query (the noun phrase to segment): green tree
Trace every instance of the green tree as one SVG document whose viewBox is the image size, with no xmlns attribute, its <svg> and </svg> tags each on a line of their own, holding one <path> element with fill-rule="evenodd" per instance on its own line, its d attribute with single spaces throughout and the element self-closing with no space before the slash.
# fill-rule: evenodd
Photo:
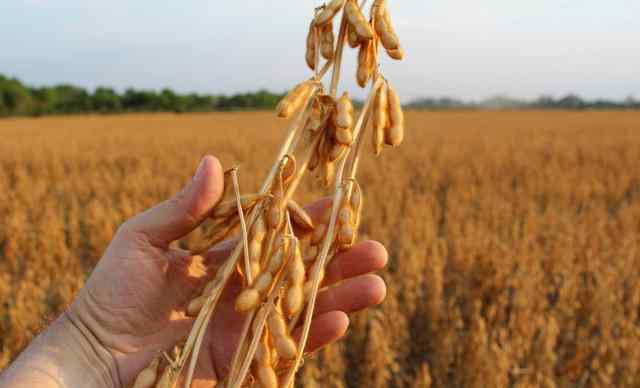
<svg viewBox="0 0 640 388">
<path fill-rule="evenodd" d="M 122 105 L 121 98 L 112 88 L 102 87 L 98 87 L 94 92 L 92 99 L 92 110 L 94 110 L 103 113 L 113 113 L 122 111 Z"/>
</svg>

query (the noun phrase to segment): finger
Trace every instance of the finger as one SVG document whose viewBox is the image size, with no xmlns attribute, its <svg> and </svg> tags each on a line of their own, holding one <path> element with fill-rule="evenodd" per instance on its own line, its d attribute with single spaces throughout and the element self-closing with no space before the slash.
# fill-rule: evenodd
<svg viewBox="0 0 640 388">
<path fill-rule="evenodd" d="M 331 209 L 332 203 L 332 198 L 326 197 L 311 203 L 304 206 L 304 208 L 315 223 L 317 223 L 322 220 L 323 216 Z"/>
<path fill-rule="evenodd" d="M 208 267 L 215 268 L 223 263 L 229 256 L 238 243 L 238 239 L 232 239 L 226 240 L 217 244 L 204 253 L 203 252 L 204 264 Z"/>
<path fill-rule="evenodd" d="M 386 296 L 386 285 L 380 276 L 368 274 L 346 280 L 338 285 L 324 290 L 319 293 L 317 299 L 314 314 L 319 315 L 335 310 L 339 310 L 348 313 L 358 311 L 368 307 L 380 304 Z"/>
<path fill-rule="evenodd" d="M 387 265 L 388 255 L 384 246 L 378 242 L 369 240 L 355 245 L 350 249 L 336 255 L 327 268 L 324 283 L 326 285 L 330 285 L 346 279 L 369 273 L 383 269 Z"/>
<path fill-rule="evenodd" d="M 310 328 L 310 335 L 305 348 L 305 353 L 313 352 L 329 344 L 338 340 L 344 336 L 349 326 L 349 318 L 343 311 L 331 311 L 324 314 L 316 316 L 313 319 Z M 294 332 L 293 335 L 296 340 L 299 340 L 301 334 L 302 328 L 298 327 Z"/>
<path fill-rule="evenodd" d="M 179 193 L 173 198 L 161 203 L 129 220 L 125 225 L 125 230 L 136 233 L 142 233 L 147 236 L 153 245 L 163 247 L 187 234 L 200 224 L 206 217 L 208 213 L 221 197 L 224 185 L 222 168 L 218 160 L 212 156 L 205 156 L 200 163 L 196 173 L 190 183 Z"/>
</svg>

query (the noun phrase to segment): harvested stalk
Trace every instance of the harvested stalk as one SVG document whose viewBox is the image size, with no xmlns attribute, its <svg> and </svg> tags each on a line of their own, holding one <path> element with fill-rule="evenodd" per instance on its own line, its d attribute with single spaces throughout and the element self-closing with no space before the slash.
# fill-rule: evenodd
<svg viewBox="0 0 640 388">
<path fill-rule="evenodd" d="M 221 384 L 228 388 L 237 388 L 254 383 L 267 388 L 291 387 L 304 355 L 318 294 L 328 265 L 337 253 L 352 246 L 357 239 L 362 210 L 362 189 L 355 178 L 367 124 L 371 118 L 375 152 L 379 153 L 383 143 L 396 146 L 403 140 L 404 120 L 398 95 L 378 72 L 378 41 L 382 44 L 392 57 L 399 58 L 405 56 L 399 45 L 392 45 L 395 36 L 384 1 L 375 0 L 370 23 L 363 13 L 364 1 L 359 5 L 353 0 L 333 0 L 316 12 L 307 36 L 307 64 L 316 72 L 312 78 L 299 84 L 275 108 L 279 117 L 287 118 L 295 115 L 275 162 L 257 194 L 241 196 L 236 169 L 231 170 L 234 200 L 223 201 L 211 211 L 215 241 L 241 227 L 238 242 L 210 282 L 186 306 L 186 314 L 195 317 L 192 329 L 174 360 L 170 359 L 165 367 L 156 357 L 138 376 L 133 388 L 173 388 L 180 377 L 186 388 L 190 386 L 208 327 L 221 296 L 233 274 L 241 273 L 242 288 L 235 300 L 235 309 L 245 313 L 240 341 L 232 360 L 229 374 Z M 326 187 L 333 186 L 332 204 L 315 224 L 308 213 L 292 199 L 306 172 L 315 169 Z M 355 121 L 353 103 L 346 91 L 336 100 L 344 47 L 346 41 L 352 46 L 359 46 L 357 81 L 363 88 L 371 80 L 371 86 L 365 104 Z M 337 41 L 333 37 L 333 19 L 343 9 Z M 310 234 L 309 244 L 302 245 L 294 235 L 293 224 L 297 232 Z M 290 334 L 303 317 L 301 338 L 296 342 Z M 327 94 L 320 80 L 332 69 L 331 83 Z M 328 60 L 319 70 L 320 54 Z"/>
</svg>

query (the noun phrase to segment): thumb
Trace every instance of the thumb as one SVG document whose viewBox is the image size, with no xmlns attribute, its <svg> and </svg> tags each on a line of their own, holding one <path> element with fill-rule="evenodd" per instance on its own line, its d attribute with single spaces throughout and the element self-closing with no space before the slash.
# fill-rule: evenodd
<svg viewBox="0 0 640 388">
<path fill-rule="evenodd" d="M 217 203 L 222 195 L 224 183 L 221 165 L 217 158 L 207 155 L 202 160 L 192 180 L 174 197 L 136 216 L 125 223 L 125 230 L 136 233 L 141 233 L 147 236 L 152 244 L 163 247 L 187 234 L 197 227 L 206 217 L 208 213 Z"/>
</svg>

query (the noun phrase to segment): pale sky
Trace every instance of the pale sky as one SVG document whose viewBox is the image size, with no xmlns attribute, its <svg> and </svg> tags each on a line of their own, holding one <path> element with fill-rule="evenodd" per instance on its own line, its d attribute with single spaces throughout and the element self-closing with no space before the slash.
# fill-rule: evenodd
<svg viewBox="0 0 640 388">
<path fill-rule="evenodd" d="M 65 82 L 91 88 L 100 85 L 158 89 L 168 86 L 180 92 L 227 93 L 250 91 L 262 88 L 281 92 L 309 75 L 304 60 L 304 39 L 313 8 L 321 4 L 321 0 L 226 0 L 0 0 L 0 73 L 16 76 L 30 85 L 48 85 Z M 590 98 L 601 97 L 621 99 L 631 95 L 640 97 L 640 0 L 389 0 L 389 8 L 408 58 L 402 62 L 384 61 L 382 70 L 406 100 L 422 96 L 447 96 L 474 99 L 500 94 L 528 98 L 546 94 L 558 96 L 571 92 Z M 347 56 L 345 75 L 350 79 L 340 86 L 355 90 L 353 50 Z"/>
</svg>

